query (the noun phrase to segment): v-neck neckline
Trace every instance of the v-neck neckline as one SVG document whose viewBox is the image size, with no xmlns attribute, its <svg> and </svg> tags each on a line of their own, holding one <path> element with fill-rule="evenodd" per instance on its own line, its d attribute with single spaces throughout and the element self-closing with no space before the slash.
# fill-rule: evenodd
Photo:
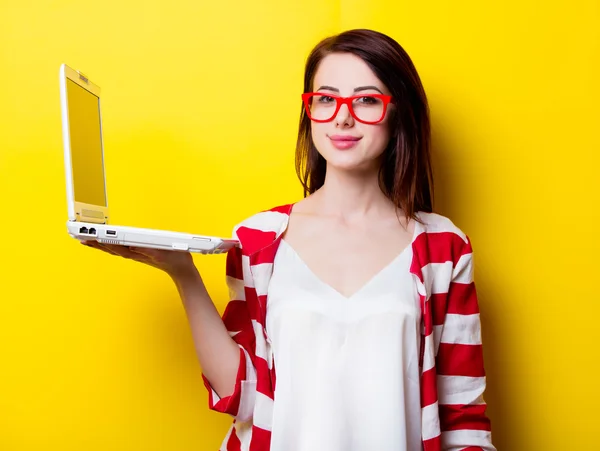
<svg viewBox="0 0 600 451">
<path fill-rule="evenodd" d="M 320 285 L 324 287 L 329 291 L 333 292 L 336 296 L 341 298 L 347 302 L 352 300 L 358 297 L 381 278 L 386 273 L 400 260 L 404 257 L 407 252 L 412 248 L 412 243 L 414 240 L 414 235 L 412 241 L 406 246 L 388 263 L 379 270 L 356 290 L 349 295 L 344 294 L 330 284 L 326 282 L 318 275 L 310 267 L 292 245 L 282 238 L 280 243 L 284 244 L 310 276 L 313 279 Z"/>
</svg>

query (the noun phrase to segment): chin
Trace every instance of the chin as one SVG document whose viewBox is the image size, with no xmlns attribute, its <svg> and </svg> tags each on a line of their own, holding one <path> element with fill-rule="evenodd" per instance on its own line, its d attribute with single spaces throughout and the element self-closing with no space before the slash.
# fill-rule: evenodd
<svg viewBox="0 0 600 451">
<path fill-rule="evenodd" d="M 354 172 L 357 171 L 365 171 L 377 169 L 379 164 L 377 158 L 371 158 L 355 150 L 347 150 L 341 151 L 336 149 L 332 151 L 328 151 L 326 154 L 322 154 L 327 162 L 327 166 L 338 170 Z"/>
</svg>

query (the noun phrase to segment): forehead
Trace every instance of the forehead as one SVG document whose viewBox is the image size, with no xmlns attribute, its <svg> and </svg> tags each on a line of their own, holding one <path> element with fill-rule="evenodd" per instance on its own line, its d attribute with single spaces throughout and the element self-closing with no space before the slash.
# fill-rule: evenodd
<svg viewBox="0 0 600 451">
<path fill-rule="evenodd" d="M 353 91 L 356 87 L 369 85 L 373 85 L 378 87 L 382 90 L 386 91 L 385 87 L 366 63 L 358 56 L 348 53 L 334 53 L 326 56 L 320 63 L 314 76 L 313 87 L 316 90 L 321 86 L 325 85 L 337 88 L 343 93 L 347 91 Z"/>
</svg>

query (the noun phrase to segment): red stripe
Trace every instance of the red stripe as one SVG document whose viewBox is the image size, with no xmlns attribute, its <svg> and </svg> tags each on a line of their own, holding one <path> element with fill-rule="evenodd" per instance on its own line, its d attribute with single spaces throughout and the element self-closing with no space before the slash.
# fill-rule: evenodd
<svg viewBox="0 0 600 451">
<path fill-rule="evenodd" d="M 250 261 L 251 265 L 265 264 L 271 264 L 274 262 L 276 253 L 280 243 L 280 240 L 275 240 L 275 235 L 273 232 L 272 242 L 252 255 L 251 254 Z"/>
<path fill-rule="evenodd" d="M 258 320 L 263 316 L 263 313 L 260 306 L 255 288 L 245 286 L 244 289 L 246 303 L 249 313 L 251 319 Z M 249 324 L 251 330 L 253 325 Z"/>
<path fill-rule="evenodd" d="M 270 371 L 268 367 L 267 363 L 264 359 L 260 357 L 256 357 L 254 362 L 255 364 L 257 375 L 257 391 L 273 399 L 273 390 L 270 377 Z"/>
<path fill-rule="evenodd" d="M 251 325 L 251 319 L 246 301 L 240 300 L 231 300 L 226 306 L 223 316 L 223 320 L 226 326 L 229 331 L 239 331 L 244 329 L 248 329 L 248 326 Z"/>
<path fill-rule="evenodd" d="M 233 427 L 228 441 L 226 445 L 226 450 L 229 451 L 241 451 L 241 443 L 238 437 L 237 436 L 235 427 Z M 235 425 L 235 420 L 234 423 Z"/>
<path fill-rule="evenodd" d="M 461 236 L 454 232 L 446 232 L 432 233 L 431 232 L 421 234 L 416 238 L 413 244 L 415 251 L 414 255 L 419 257 L 417 268 L 413 269 L 419 269 L 431 263 L 443 263 L 451 261 L 454 267 L 462 256 L 472 252 L 471 242 L 468 237 L 466 243 Z"/>
<path fill-rule="evenodd" d="M 421 343 L 419 355 L 419 367 L 423 367 L 424 356 L 425 346 L 424 347 L 425 336 L 422 332 L 421 334 Z M 423 316 L 426 318 L 428 315 L 425 314 L 426 299 L 424 295 L 419 295 L 419 301 L 421 312 L 423 312 Z"/>
<path fill-rule="evenodd" d="M 228 303 L 223 316 L 223 321 L 228 331 L 237 333 L 233 336 L 233 340 L 244 348 L 248 353 L 252 361 L 256 360 L 254 355 L 255 349 L 256 337 L 253 329 L 247 302 L 245 301 L 235 301 L 235 300 Z"/>
<path fill-rule="evenodd" d="M 252 440 L 250 444 L 250 451 L 265 451 L 270 449 L 271 436 L 271 432 L 252 425 Z"/>
<path fill-rule="evenodd" d="M 480 313 L 479 308 L 475 283 L 472 282 L 468 284 L 458 283 L 451 283 L 448 295 L 447 304 L 447 313 L 452 314 L 470 315 Z"/>
<path fill-rule="evenodd" d="M 469 284 L 451 283 L 450 288 L 448 293 L 435 293 L 431 295 L 430 299 L 433 316 L 433 325 L 442 325 L 447 314 L 453 314 L 468 315 L 480 313 L 478 303 L 477 292 L 474 281 Z"/>
<path fill-rule="evenodd" d="M 487 405 L 439 405 L 441 431 L 461 430 L 465 429 L 472 430 L 491 431 L 491 423 L 486 414 Z"/>
<path fill-rule="evenodd" d="M 450 344 L 444 343 L 440 343 L 438 354 L 436 359 L 437 375 L 458 376 L 481 377 L 485 376 L 483 361 L 482 345 Z"/>
<path fill-rule="evenodd" d="M 428 336 L 432 334 L 433 330 L 433 317 L 435 310 L 429 314 L 428 310 L 424 311 L 423 320 L 424 328 L 425 326 L 424 332 L 425 336 Z M 433 304 L 428 301 L 424 304 L 426 309 L 432 309 L 433 305 Z"/>
<path fill-rule="evenodd" d="M 290 215 L 291 212 L 294 204 L 292 202 L 291 204 L 281 205 L 266 211 L 270 211 L 277 212 L 285 214 Z"/>
<path fill-rule="evenodd" d="M 432 314 L 433 320 L 433 324 L 437 326 L 443 324 L 446 316 L 447 303 L 448 297 L 448 293 L 432 293 L 429 300 L 431 304 Z"/>
<path fill-rule="evenodd" d="M 243 255 L 249 256 L 273 243 L 277 234 L 273 231 L 267 231 L 267 232 L 243 226 L 238 228 L 236 233 L 241 243 L 243 243 L 242 250 Z"/>
<path fill-rule="evenodd" d="M 441 438 L 442 437 L 438 436 L 427 440 L 423 440 L 423 451 L 441 451 Z"/>
<path fill-rule="evenodd" d="M 243 281 L 242 256 L 241 248 L 235 247 L 230 249 L 227 253 L 226 262 L 226 275 Z"/>
<path fill-rule="evenodd" d="M 421 378 L 421 406 L 424 407 L 431 405 L 438 401 L 437 385 L 436 380 L 436 371 L 435 367 L 423 372 Z"/>
</svg>

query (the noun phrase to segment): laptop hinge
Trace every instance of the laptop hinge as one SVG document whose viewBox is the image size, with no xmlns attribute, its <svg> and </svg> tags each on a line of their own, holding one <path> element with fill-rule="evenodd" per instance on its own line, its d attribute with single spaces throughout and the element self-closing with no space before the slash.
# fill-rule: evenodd
<svg viewBox="0 0 600 451">
<path fill-rule="evenodd" d="M 98 224 L 108 224 L 108 217 L 105 217 L 102 211 L 87 209 L 83 208 L 80 212 L 76 212 L 76 222 L 86 222 Z"/>
</svg>

